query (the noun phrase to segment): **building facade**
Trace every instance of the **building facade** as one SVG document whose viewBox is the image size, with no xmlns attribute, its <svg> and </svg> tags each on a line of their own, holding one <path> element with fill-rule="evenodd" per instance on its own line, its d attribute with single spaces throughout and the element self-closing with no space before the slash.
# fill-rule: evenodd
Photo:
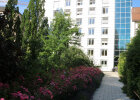
<svg viewBox="0 0 140 100">
<path fill-rule="evenodd" d="M 132 21 L 134 22 L 133 27 L 134 25 L 134 35 L 136 35 L 136 32 L 139 27 L 140 29 L 140 7 L 136 7 L 132 8 Z"/>
<path fill-rule="evenodd" d="M 70 14 L 70 15 L 73 20 L 73 22 L 79 25 L 79 31 L 82 35 L 81 40 L 81 47 L 80 47 L 90 58 L 94 63 L 94 64 L 98 66 L 102 66 L 100 70 L 107 71 L 112 71 L 113 67 L 117 64 L 117 62 L 116 58 L 119 56 L 120 52 L 126 49 L 126 44 L 130 42 L 130 30 L 131 24 L 130 26 L 131 20 L 131 0 L 46 0 L 45 8 L 46 10 L 45 16 L 47 16 L 49 21 L 49 23 L 53 20 L 55 12 L 60 10 L 61 9 L 66 12 L 64 13 Z"/>
<path fill-rule="evenodd" d="M 0 7 L 0 16 L 2 16 L 5 10 L 5 7 Z"/>
<path fill-rule="evenodd" d="M 115 0 L 115 48 L 114 55 L 115 53 L 114 58 L 114 65 L 117 66 L 118 62 L 118 60 L 120 53 L 125 51 L 127 48 L 127 44 L 130 43 L 130 38 L 132 37 L 130 33 L 132 33 L 131 30 L 132 32 L 132 27 L 131 29 L 133 22 L 132 24 L 131 17 L 132 13 L 131 15 L 132 0 Z"/>
</svg>

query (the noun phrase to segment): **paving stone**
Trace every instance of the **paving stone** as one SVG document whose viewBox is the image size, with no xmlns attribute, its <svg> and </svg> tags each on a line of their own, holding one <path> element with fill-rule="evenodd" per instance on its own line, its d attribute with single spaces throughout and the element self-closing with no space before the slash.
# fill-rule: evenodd
<svg viewBox="0 0 140 100">
<path fill-rule="evenodd" d="M 127 95 L 123 93 L 121 89 L 123 86 L 123 84 L 119 81 L 119 77 L 117 72 L 104 72 L 105 75 L 102 81 L 100 88 L 96 90 L 94 94 L 93 95 L 92 99 L 90 100 L 133 100 L 128 98 L 130 97 L 125 96 Z"/>
</svg>

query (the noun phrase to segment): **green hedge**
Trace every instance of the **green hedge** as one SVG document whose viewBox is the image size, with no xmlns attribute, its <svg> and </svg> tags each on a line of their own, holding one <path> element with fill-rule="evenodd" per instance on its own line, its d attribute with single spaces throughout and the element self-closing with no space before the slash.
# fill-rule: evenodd
<svg viewBox="0 0 140 100">
<path fill-rule="evenodd" d="M 126 52 L 122 54 L 121 55 L 119 61 L 118 68 L 119 66 L 119 73 L 122 77 L 121 76 L 121 80 L 124 84 L 124 85 L 123 89 L 125 93 L 126 92 L 128 96 L 135 99 L 135 100 L 139 100 L 140 98 L 140 30 L 138 30 L 137 33 L 137 35 L 133 38 L 131 42 L 128 46 L 128 48 Z"/>
</svg>

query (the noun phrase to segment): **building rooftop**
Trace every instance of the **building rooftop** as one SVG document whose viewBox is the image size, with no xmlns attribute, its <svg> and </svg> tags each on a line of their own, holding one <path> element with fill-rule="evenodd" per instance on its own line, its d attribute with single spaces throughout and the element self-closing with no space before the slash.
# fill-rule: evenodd
<svg viewBox="0 0 140 100">
<path fill-rule="evenodd" d="M 5 11 L 5 7 L 0 7 L 0 12 L 4 12 Z"/>
<path fill-rule="evenodd" d="M 132 8 L 132 21 L 135 22 L 140 22 L 140 7 L 136 7 Z"/>
</svg>

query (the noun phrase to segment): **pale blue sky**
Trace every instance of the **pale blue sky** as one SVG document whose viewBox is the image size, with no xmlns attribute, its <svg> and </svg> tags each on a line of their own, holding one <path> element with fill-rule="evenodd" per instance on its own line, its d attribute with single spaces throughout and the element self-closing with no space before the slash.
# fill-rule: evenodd
<svg viewBox="0 0 140 100">
<path fill-rule="evenodd" d="M 133 4 L 132 2 L 133 7 L 140 7 L 140 0 L 133 0 Z"/>
<path fill-rule="evenodd" d="M 132 0 L 133 2 L 132 3 L 133 7 L 140 7 L 140 0 Z M 20 12 L 23 13 L 25 8 L 27 8 L 27 6 L 23 5 L 19 5 Z M 20 0 L 18 1 L 29 2 L 29 0 L 28 0 Z M 0 6 L 4 6 L 5 4 L 0 2 Z"/>
</svg>

